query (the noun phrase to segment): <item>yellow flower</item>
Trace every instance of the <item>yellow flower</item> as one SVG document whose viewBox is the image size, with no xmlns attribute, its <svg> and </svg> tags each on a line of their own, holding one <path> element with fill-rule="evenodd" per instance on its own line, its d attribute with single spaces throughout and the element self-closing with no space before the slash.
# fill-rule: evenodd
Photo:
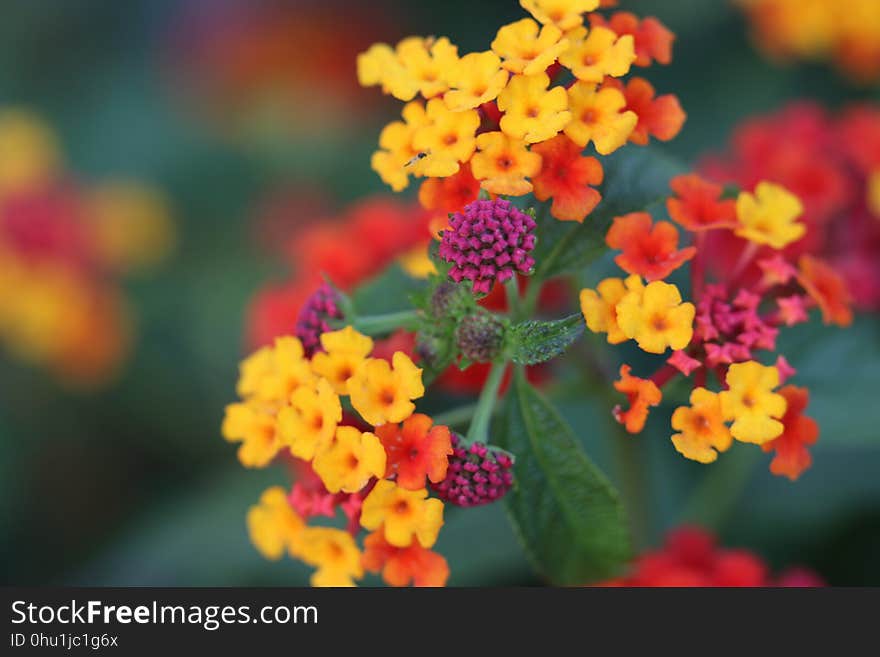
<svg viewBox="0 0 880 657">
<path fill-rule="evenodd" d="M 239 377 L 236 388 L 238 396 L 244 399 L 257 395 L 265 379 L 273 370 L 274 353 L 272 347 L 265 346 L 245 358 L 239 365 Z"/>
<path fill-rule="evenodd" d="M 548 90 L 550 82 L 549 77 L 543 72 L 532 76 L 520 75 L 514 76 L 498 97 L 498 106 L 504 113 L 500 121 L 501 130 L 508 136 L 531 143 L 548 140 L 562 130 L 572 117 L 568 109 L 568 99 L 564 88 L 558 86 Z"/>
<path fill-rule="evenodd" d="M 373 45 L 365 53 L 360 53 L 357 58 L 357 72 L 359 83 L 363 86 L 369 86 L 382 85 L 384 93 L 389 94 L 403 101 L 411 101 L 419 90 L 419 83 L 406 69 L 398 58 L 396 53 L 388 44 L 378 43 Z"/>
<path fill-rule="evenodd" d="M 572 45 L 559 58 L 560 63 L 570 69 L 575 77 L 585 82 L 600 83 L 605 76 L 620 77 L 629 72 L 631 64 L 635 61 L 634 38 L 630 35 L 619 36 L 608 28 L 597 26 L 587 32 L 586 28 L 579 28 L 567 35 Z"/>
<path fill-rule="evenodd" d="M 289 406 L 284 407 L 278 412 L 277 427 L 281 440 L 287 445 L 294 456 L 309 461 L 324 447 L 330 443 L 342 418 L 342 410 L 339 398 L 326 379 L 320 378 L 315 386 L 307 385 L 301 386 L 292 393 Z"/>
<path fill-rule="evenodd" d="M 334 440 L 324 449 L 319 451 L 313 462 L 313 467 L 328 491 L 334 494 L 340 492 L 355 493 L 363 489 L 372 477 L 381 478 L 385 473 L 386 453 L 378 437 L 372 433 L 361 433 L 356 427 L 342 426 L 337 428 Z"/>
<path fill-rule="evenodd" d="M 880 218 L 880 169 L 871 173 L 868 179 L 868 194 L 867 205 L 869 209 L 875 217 Z"/>
<path fill-rule="evenodd" d="M 372 350 L 373 346 L 372 339 L 359 333 L 352 326 L 347 326 L 343 329 L 322 334 L 320 338 L 324 351 L 315 353 L 312 359 L 312 368 L 316 374 L 328 380 L 336 393 L 341 395 L 349 394 L 349 381 Z"/>
<path fill-rule="evenodd" d="M 784 431 L 784 426 L 780 420 L 787 410 L 787 402 L 784 396 L 773 391 L 779 384 L 779 373 L 776 367 L 763 365 L 754 361 L 730 365 L 726 378 L 729 389 L 720 393 L 721 408 L 725 418 L 733 421 L 731 432 L 734 438 L 743 442 L 762 444 L 779 436 Z"/>
<path fill-rule="evenodd" d="M 398 44 L 396 50 L 397 57 L 411 78 L 415 80 L 423 97 L 429 99 L 448 91 L 448 77 L 449 73 L 458 61 L 457 48 L 445 37 L 434 40 L 433 38 L 409 37 Z"/>
<path fill-rule="evenodd" d="M 757 244 L 770 246 L 775 249 L 782 249 L 803 236 L 806 231 L 805 225 L 797 220 L 803 212 L 803 206 L 800 200 L 782 186 L 764 181 L 755 186 L 755 195 L 744 191 L 739 194 L 736 203 L 736 212 L 739 225 L 735 230 L 735 234 Z"/>
<path fill-rule="evenodd" d="M 601 0 L 520 0 L 520 5 L 540 22 L 544 24 L 552 24 L 564 31 L 577 27 L 583 23 L 583 14 L 597 9 Z"/>
<path fill-rule="evenodd" d="M 441 99 L 428 100 L 426 111 L 426 123 L 416 131 L 413 140 L 415 150 L 425 156 L 419 159 L 419 175 L 431 177 L 445 177 L 458 173 L 459 163 L 467 161 L 475 150 L 475 135 L 480 123 L 479 113 L 475 110 L 451 111 Z"/>
<path fill-rule="evenodd" d="M 363 503 L 360 522 L 362 526 L 369 530 L 375 530 L 384 525 L 385 540 L 395 547 L 407 547 L 416 539 L 422 547 L 429 548 L 433 546 L 443 522 L 443 505 L 440 500 L 429 497 L 426 489 L 412 491 L 401 488 L 389 480 L 379 480 Z"/>
<path fill-rule="evenodd" d="M 501 27 L 491 45 L 492 50 L 504 59 L 502 67 L 515 74 L 533 75 L 544 72 L 568 47 L 569 43 L 559 28 L 551 24 L 540 27 L 533 19 L 526 18 Z"/>
<path fill-rule="evenodd" d="M 412 142 L 418 129 L 427 124 L 427 118 L 424 106 L 420 102 L 414 101 L 405 105 L 402 111 L 403 121 L 394 121 L 385 126 L 380 134 L 379 141 L 380 150 L 373 153 L 371 160 L 371 168 L 378 173 L 382 180 L 398 193 L 409 185 L 409 174 L 423 175 L 423 164 L 418 151 Z"/>
<path fill-rule="evenodd" d="M 60 159 L 59 148 L 54 134 L 49 126 L 37 117 L 21 110 L 7 109 L 0 112 L 0 196 L 7 192 L 19 191 L 42 183 L 50 179 L 58 168 Z"/>
<path fill-rule="evenodd" d="M 134 182 L 119 181 L 105 184 L 90 193 L 87 200 L 88 222 L 93 238 L 93 243 L 102 261 L 117 271 L 128 272 L 142 269 L 158 264 L 171 252 L 176 238 L 175 229 L 166 199 L 154 189 Z"/>
<path fill-rule="evenodd" d="M 352 536 L 347 531 L 326 527 L 307 527 L 301 532 L 297 553 L 301 560 L 317 569 L 310 579 L 312 585 L 318 587 L 350 587 L 355 585 L 354 579 L 363 578 L 363 571 L 361 563 L 361 555 Z"/>
<path fill-rule="evenodd" d="M 684 349 L 690 342 L 693 334 L 694 304 L 687 302 L 683 303 L 677 286 L 661 281 L 652 281 L 643 290 L 628 293 L 617 306 L 617 321 L 622 331 L 628 338 L 635 339 L 641 349 L 651 353 L 663 353 L 668 346 L 675 350 Z"/>
<path fill-rule="evenodd" d="M 437 273 L 436 267 L 430 257 L 429 250 L 426 245 L 419 245 L 400 255 L 397 262 L 406 273 L 413 278 L 426 280 L 431 275 Z"/>
<path fill-rule="evenodd" d="M 349 392 L 352 405 L 365 421 L 376 427 L 388 422 L 401 422 L 410 416 L 416 407 L 411 401 L 424 396 L 424 387 L 422 381 L 422 372 L 405 353 L 397 351 L 393 354 L 391 366 L 385 359 L 368 359 L 360 365 L 349 383 Z"/>
<path fill-rule="evenodd" d="M 280 485 L 265 490 L 260 498 L 258 505 L 252 506 L 247 513 L 246 521 L 251 541 L 260 553 L 266 558 L 272 560 L 279 560 L 285 551 L 291 556 L 296 556 L 300 539 L 304 528 L 304 522 L 289 503 L 285 490 Z"/>
<path fill-rule="evenodd" d="M 619 278 L 607 278 L 600 282 L 595 290 L 589 289 L 583 289 L 580 293 L 580 301 L 581 309 L 588 327 L 593 333 L 607 333 L 607 341 L 611 344 L 619 344 L 629 339 L 622 331 L 617 322 L 617 304 L 625 297 L 628 292 L 641 292 L 644 288 L 640 276 L 632 275 L 627 278 L 625 282 Z"/>
<path fill-rule="evenodd" d="M 724 452 L 730 447 L 732 440 L 730 431 L 724 422 L 719 395 L 699 386 L 693 390 L 690 396 L 690 406 L 681 406 L 674 411 L 671 421 L 672 428 L 681 432 L 672 435 L 671 440 L 677 451 L 687 458 L 703 463 L 715 462 L 719 452 Z"/>
<path fill-rule="evenodd" d="M 491 193 L 518 196 L 532 192 L 532 185 L 526 178 L 540 173 L 542 162 L 541 156 L 528 150 L 527 145 L 521 140 L 512 138 L 501 132 L 488 132 L 478 136 L 476 142 L 479 151 L 475 153 L 471 161 L 471 167 L 474 177 L 481 181 L 481 187 Z"/>
<path fill-rule="evenodd" d="M 564 130 L 565 134 L 579 146 L 584 147 L 592 140 L 597 152 L 604 155 L 609 154 L 624 145 L 638 122 L 638 115 L 632 111 L 622 111 L 626 105 L 626 100 L 619 90 L 611 88 L 598 89 L 594 83 L 577 82 L 568 89 L 569 105 L 573 118 Z"/>
<path fill-rule="evenodd" d="M 448 108 L 457 112 L 475 108 L 494 99 L 507 83 L 508 73 L 501 68 L 500 58 L 493 51 L 466 54 L 452 70 L 449 75 L 450 90 L 444 95 L 444 100 Z"/>
<path fill-rule="evenodd" d="M 277 337 L 272 351 L 271 370 L 265 374 L 257 388 L 256 397 L 264 401 L 276 403 L 283 405 L 287 403 L 293 391 L 302 385 L 310 384 L 315 381 L 309 362 L 304 356 L 304 351 L 299 338 L 289 336 Z"/>
<path fill-rule="evenodd" d="M 276 428 L 276 414 L 272 408 L 254 400 L 226 405 L 221 431 L 223 437 L 229 442 L 242 442 L 237 454 L 239 460 L 245 467 L 256 468 L 267 466 L 283 446 Z"/>
</svg>

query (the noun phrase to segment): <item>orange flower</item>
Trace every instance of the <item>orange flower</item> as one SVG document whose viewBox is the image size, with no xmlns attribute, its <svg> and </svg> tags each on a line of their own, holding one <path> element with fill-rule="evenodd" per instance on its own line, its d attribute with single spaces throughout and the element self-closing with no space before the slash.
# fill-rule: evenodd
<svg viewBox="0 0 880 657">
<path fill-rule="evenodd" d="M 402 587 L 411 584 L 418 587 L 443 587 L 449 577 L 449 567 L 443 556 L 423 547 L 416 541 L 404 548 L 396 547 L 387 542 L 384 536 L 384 527 L 370 534 L 364 539 L 364 551 L 362 555 L 362 564 L 367 571 L 375 573 L 381 572 L 383 580 L 391 586 Z"/>
<path fill-rule="evenodd" d="M 819 429 L 816 420 L 802 415 L 809 402 L 809 394 L 807 389 L 789 385 L 782 388 L 778 392 L 787 399 L 787 410 L 781 421 L 784 426 L 783 433 L 778 437 L 762 445 L 762 449 L 766 452 L 773 450 L 775 455 L 770 465 L 770 471 L 776 475 L 785 476 L 794 481 L 812 464 L 812 458 L 806 447 L 815 443 L 818 439 Z"/>
<path fill-rule="evenodd" d="M 541 167 L 541 157 L 536 153 L 529 151 L 525 142 L 510 137 L 501 132 L 481 133 L 477 138 L 478 151 L 471 159 L 473 174 L 481 183 L 482 188 L 493 194 L 520 196 L 531 192 L 533 188 L 527 178 L 538 174 Z"/>
<path fill-rule="evenodd" d="M 851 306 L 852 298 L 843 278 L 824 261 L 809 255 L 802 255 L 798 262 L 799 270 L 797 276 L 799 282 L 804 289 L 816 303 L 822 312 L 823 319 L 826 324 L 835 324 L 842 327 L 848 326 L 852 323 L 853 317 Z"/>
<path fill-rule="evenodd" d="M 606 243 L 611 248 L 624 251 L 615 258 L 615 262 L 626 272 L 639 275 L 650 281 L 663 279 L 695 255 L 696 250 L 693 246 L 678 250 L 678 232 L 670 222 L 660 221 L 654 224 L 650 215 L 645 212 L 634 212 L 615 218 L 606 236 Z"/>
<path fill-rule="evenodd" d="M 421 185 L 418 197 L 422 207 L 447 213 L 459 211 L 470 202 L 477 199 L 481 185 L 473 176 L 469 163 L 463 163 L 457 173 L 445 178 L 428 178 Z"/>
<path fill-rule="evenodd" d="M 411 490 L 418 490 L 424 488 L 426 484 L 425 477 L 437 484 L 445 478 L 448 465 L 448 456 L 453 453 L 449 429 L 443 425 L 432 426 L 432 418 L 423 414 L 413 414 L 400 425 L 390 423 L 377 427 L 375 431 L 385 449 L 387 456 L 386 478 L 397 475 L 396 481 L 400 487 Z"/>
<path fill-rule="evenodd" d="M 657 18 L 647 17 L 640 20 L 634 13 L 622 11 L 614 13 L 607 21 L 602 15 L 597 13 L 589 15 L 590 22 L 593 27 L 600 26 L 609 28 L 619 36 L 628 35 L 633 35 L 636 58 L 634 62 L 636 66 L 645 67 L 650 66 L 653 60 L 665 66 L 670 63 L 672 58 L 672 44 L 676 36 L 662 24 Z"/>
<path fill-rule="evenodd" d="M 667 201 L 667 209 L 671 218 L 689 231 L 698 231 L 719 228 L 733 228 L 736 224 L 736 203 L 734 199 L 721 199 L 723 188 L 719 185 L 710 182 L 695 174 L 687 174 L 674 177 L 669 184 L 677 197 L 670 197 Z"/>
<path fill-rule="evenodd" d="M 630 365 L 622 365 L 620 369 L 620 379 L 613 384 L 617 391 L 623 393 L 627 396 L 630 408 L 624 412 L 619 405 L 614 407 L 613 414 L 616 420 L 623 425 L 629 433 L 635 434 L 642 431 L 649 413 L 649 407 L 657 406 L 662 401 L 662 392 L 653 381 L 636 377 L 630 375 L 631 369 Z"/>
<path fill-rule="evenodd" d="M 655 97 L 655 90 L 647 80 L 639 77 L 632 77 L 624 87 L 620 81 L 608 78 L 602 86 L 607 87 L 612 86 L 622 90 L 626 99 L 626 109 L 634 112 L 638 117 L 638 122 L 628 139 L 637 145 L 647 145 L 650 136 L 663 141 L 669 141 L 679 133 L 687 116 L 683 110 L 677 97 L 672 94 Z"/>
<path fill-rule="evenodd" d="M 553 216 L 560 220 L 582 222 L 601 200 L 601 194 L 590 186 L 601 184 L 603 177 L 603 169 L 596 158 L 582 156 L 580 147 L 564 135 L 559 135 L 551 140 L 534 145 L 531 150 L 542 156 L 542 167 L 539 174 L 533 178 L 534 194 L 538 200 L 545 201 L 552 197 L 553 201 L 551 209 Z"/>
</svg>

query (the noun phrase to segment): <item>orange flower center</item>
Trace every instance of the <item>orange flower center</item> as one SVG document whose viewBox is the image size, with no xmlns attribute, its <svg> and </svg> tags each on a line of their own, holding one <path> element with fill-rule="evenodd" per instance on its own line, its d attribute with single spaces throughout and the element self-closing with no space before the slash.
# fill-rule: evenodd
<svg viewBox="0 0 880 657">
<path fill-rule="evenodd" d="M 584 111 L 581 118 L 583 122 L 587 124 L 593 124 L 597 122 L 598 115 L 595 109 L 591 108 Z"/>
<path fill-rule="evenodd" d="M 395 393 L 393 389 L 389 388 L 384 388 L 379 395 L 379 399 L 382 404 L 386 406 L 389 406 L 393 404 L 395 400 Z"/>
<path fill-rule="evenodd" d="M 656 315 L 652 318 L 651 325 L 656 331 L 664 331 L 668 329 L 668 324 L 666 318 L 662 315 Z"/>
<path fill-rule="evenodd" d="M 505 171 L 510 170 L 513 166 L 513 159 L 509 155 L 505 154 L 500 156 L 496 160 L 496 164 L 499 169 Z"/>
</svg>

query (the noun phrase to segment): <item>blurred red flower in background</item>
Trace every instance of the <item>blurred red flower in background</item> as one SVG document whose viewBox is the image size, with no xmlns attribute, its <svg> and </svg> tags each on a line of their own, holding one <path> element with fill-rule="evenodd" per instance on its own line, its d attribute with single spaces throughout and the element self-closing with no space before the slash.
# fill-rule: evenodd
<svg viewBox="0 0 880 657">
<path fill-rule="evenodd" d="M 880 310 L 880 210 L 871 203 L 874 182 L 880 169 L 880 108 L 867 105 L 855 105 L 833 115 L 816 104 L 802 102 L 789 105 L 779 112 L 747 121 L 735 131 L 728 152 L 706 158 L 701 169 L 707 176 L 722 183 L 731 182 L 751 191 L 761 179 L 781 184 L 800 198 L 804 207 L 803 220 L 807 227 L 807 235 L 786 249 L 788 255 L 809 254 L 819 256 L 842 275 L 857 307 L 868 310 Z M 719 232 L 711 238 L 728 240 L 717 251 L 716 267 L 733 267 L 740 254 L 742 242 Z"/>
<path fill-rule="evenodd" d="M 700 528 L 684 526 L 669 532 L 662 547 L 658 549 L 646 551 L 636 558 L 628 574 L 620 578 L 604 582 L 599 586 L 648 587 L 808 587 L 825 586 L 824 581 L 816 574 L 805 568 L 790 568 L 775 576 L 771 574 L 769 567 L 761 557 L 745 549 L 720 548 L 712 534 Z"/>
</svg>

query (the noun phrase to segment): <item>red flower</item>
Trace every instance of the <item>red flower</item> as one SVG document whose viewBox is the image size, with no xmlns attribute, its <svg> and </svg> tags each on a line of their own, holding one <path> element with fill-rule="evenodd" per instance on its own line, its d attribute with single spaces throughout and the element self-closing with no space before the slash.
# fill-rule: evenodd
<svg viewBox="0 0 880 657">
<path fill-rule="evenodd" d="M 423 547 L 416 541 L 406 548 L 393 547 L 385 539 L 382 527 L 365 538 L 362 559 L 363 567 L 370 572 L 381 573 L 385 582 L 391 586 L 402 587 L 411 584 L 420 587 L 443 587 L 449 577 L 449 567 L 443 556 Z"/>
<path fill-rule="evenodd" d="M 622 365 L 620 369 L 620 379 L 613 384 L 616 390 L 626 395 L 630 408 L 624 412 L 619 405 L 614 407 L 613 414 L 616 420 L 623 425 L 629 433 L 635 434 L 642 431 L 649 413 L 649 407 L 657 406 L 662 401 L 662 393 L 653 381 L 630 376 L 631 369 L 629 365 Z"/>
<path fill-rule="evenodd" d="M 812 458 L 806 447 L 818 441 L 819 427 L 815 420 L 803 415 L 809 401 L 809 393 L 807 389 L 789 385 L 784 387 L 778 392 L 786 398 L 788 406 L 782 421 L 784 427 L 783 434 L 761 446 L 764 452 L 775 451 L 775 455 L 770 465 L 770 471 L 776 475 L 785 476 L 794 481 L 812 464 Z"/>
<path fill-rule="evenodd" d="M 678 250 L 678 232 L 670 222 L 660 221 L 654 224 L 650 215 L 644 212 L 634 212 L 615 218 L 606 235 L 606 242 L 612 249 L 622 249 L 622 253 L 615 257 L 615 261 L 622 269 L 631 274 L 637 274 L 650 281 L 663 279 L 696 254 L 695 246 Z"/>
<path fill-rule="evenodd" d="M 865 175 L 880 168 L 880 109 L 866 105 L 852 107 L 845 111 L 840 118 L 838 131 L 844 149 L 860 170 Z"/>
<path fill-rule="evenodd" d="M 770 576 L 766 563 L 758 556 L 744 549 L 723 549 L 718 547 L 714 537 L 704 530 L 694 527 L 682 527 L 669 532 L 662 548 L 643 553 L 637 559 L 628 575 L 600 584 L 600 586 L 659 587 L 755 587 L 778 586 L 821 586 L 825 583 L 813 572 L 803 568 L 790 569 L 774 580 Z"/>
<path fill-rule="evenodd" d="M 396 474 L 398 486 L 411 490 L 416 490 L 426 487 L 426 476 L 431 482 L 438 483 L 445 478 L 448 465 L 448 456 L 453 453 L 449 429 L 443 425 L 432 426 L 433 421 L 429 416 L 422 414 L 414 414 L 400 425 L 389 423 L 376 428 L 375 432 L 384 446 L 387 456 L 386 478 Z"/>
<path fill-rule="evenodd" d="M 447 213 L 457 212 L 473 201 L 477 199 L 480 189 L 480 182 L 473 177 L 469 163 L 463 163 L 456 174 L 445 178 L 428 178 L 421 185 L 418 196 L 421 204 L 425 209 L 440 211 Z"/>
<path fill-rule="evenodd" d="M 636 56 L 635 65 L 643 67 L 651 66 L 653 60 L 664 65 L 670 64 L 672 57 L 672 44 L 676 36 L 662 24 L 657 18 L 647 17 L 641 20 L 633 13 L 620 11 L 613 14 L 608 21 L 600 14 L 594 13 L 589 15 L 590 25 L 608 27 L 619 36 L 628 35 L 633 36 Z"/>
<path fill-rule="evenodd" d="M 736 222 L 735 199 L 721 199 L 723 190 L 721 186 L 707 181 L 695 173 L 675 176 L 670 182 L 670 186 L 677 196 L 667 199 L 667 209 L 671 218 L 687 230 L 696 231 L 718 228 L 729 228 L 734 226 Z"/>
<path fill-rule="evenodd" d="M 533 178 L 534 194 L 538 200 L 545 201 L 553 197 L 551 211 L 554 217 L 561 220 L 582 222 L 601 200 L 601 195 L 590 185 L 600 185 L 603 179 L 603 170 L 597 158 L 582 156 L 580 147 L 564 135 L 558 135 L 552 139 L 532 146 L 532 151 L 539 153 L 543 160 L 541 172 Z"/>
<path fill-rule="evenodd" d="M 632 77 L 624 88 L 621 82 L 615 79 L 610 79 L 604 83 L 622 89 L 627 103 L 625 109 L 635 112 L 640 119 L 628 140 L 639 145 L 647 145 L 650 136 L 663 141 L 671 140 L 679 133 L 687 116 L 683 110 L 677 97 L 671 94 L 655 97 L 655 90 L 647 80 L 639 77 Z"/>
<path fill-rule="evenodd" d="M 797 278 L 800 284 L 820 308 L 825 323 L 846 327 L 852 323 L 853 315 L 851 308 L 851 297 L 847 286 L 842 276 L 826 263 L 818 258 L 807 255 L 802 255 L 798 262 L 799 270 Z"/>
</svg>

